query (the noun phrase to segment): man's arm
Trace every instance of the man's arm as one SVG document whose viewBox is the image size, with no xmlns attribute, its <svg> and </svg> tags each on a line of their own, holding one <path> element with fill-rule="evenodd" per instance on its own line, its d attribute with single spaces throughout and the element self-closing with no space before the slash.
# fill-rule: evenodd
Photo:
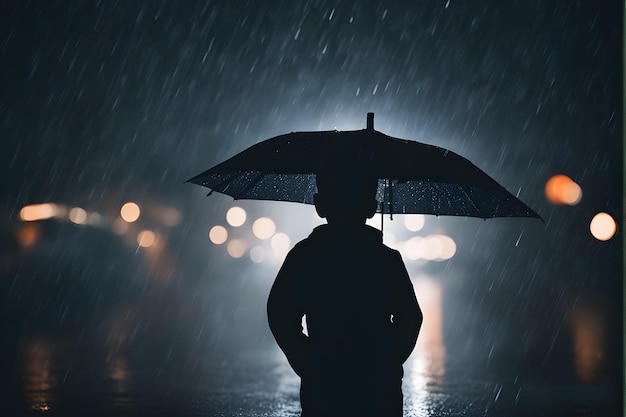
<svg viewBox="0 0 626 417">
<path fill-rule="evenodd" d="M 309 357 L 309 341 L 307 336 L 303 334 L 302 318 L 305 313 L 302 296 L 303 291 L 302 286 L 301 266 L 297 254 L 292 250 L 286 258 L 276 278 L 269 295 L 267 307 L 268 320 L 270 328 L 279 346 L 284 353 L 295 372 L 301 377 Z"/>
<path fill-rule="evenodd" d="M 414 292 L 413 286 L 403 261 L 399 253 L 395 252 L 396 259 L 394 263 L 394 295 L 393 318 L 393 330 L 395 338 L 395 352 L 402 364 L 406 361 L 414 349 L 421 326 L 423 320 L 423 316 Z"/>
</svg>

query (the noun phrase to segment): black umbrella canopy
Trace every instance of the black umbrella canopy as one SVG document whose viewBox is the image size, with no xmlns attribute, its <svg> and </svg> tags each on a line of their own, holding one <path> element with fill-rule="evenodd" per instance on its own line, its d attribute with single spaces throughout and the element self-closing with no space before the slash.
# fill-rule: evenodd
<svg viewBox="0 0 626 417">
<path fill-rule="evenodd" d="M 541 217 L 467 159 L 447 149 L 410 140 L 391 137 L 374 129 L 373 122 L 374 113 L 368 113 L 367 129 L 348 131 L 295 132 L 274 137 L 257 144 L 187 181 L 239 199 L 287 201 L 313 204 L 313 195 L 316 191 L 316 174 L 335 167 L 349 165 L 365 170 L 379 178 L 378 198 L 381 203 L 379 212 L 404 214 L 415 213 L 486 218 L 501 217 Z M 350 183 L 346 181 L 345 187 L 350 187 Z"/>
</svg>

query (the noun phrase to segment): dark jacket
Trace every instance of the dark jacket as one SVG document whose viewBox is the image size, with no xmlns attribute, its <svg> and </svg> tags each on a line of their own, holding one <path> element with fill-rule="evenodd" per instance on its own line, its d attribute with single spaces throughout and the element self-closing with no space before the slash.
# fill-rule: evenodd
<svg viewBox="0 0 626 417">
<path fill-rule="evenodd" d="M 275 338 L 295 372 L 301 377 L 301 401 L 303 417 L 340 415 L 379 416 L 402 416 L 402 365 L 414 348 L 422 321 L 422 314 L 416 299 L 413 288 L 400 254 L 384 245 L 381 232 L 365 225 L 347 231 L 330 225 L 324 225 L 314 229 L 310 236 L 297 244 L 289 253 L 273 285 L 268 302 L 268 321 Z M 305 314 L 309 336 L 304 335 L 301 323 Z"/>
</svg>

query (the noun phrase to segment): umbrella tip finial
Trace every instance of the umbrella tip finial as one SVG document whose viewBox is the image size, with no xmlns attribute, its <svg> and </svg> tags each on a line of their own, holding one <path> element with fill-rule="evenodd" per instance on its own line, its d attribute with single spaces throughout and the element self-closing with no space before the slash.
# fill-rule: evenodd
<svg viewBox="0 0 626 417">
<path fill-rule="evenodd" d="M 373 130 L 374 128 L 374 114 L 373 112 L 369 112 L 367 115 L 367 129 L 369 130 Z"/>
</svg>

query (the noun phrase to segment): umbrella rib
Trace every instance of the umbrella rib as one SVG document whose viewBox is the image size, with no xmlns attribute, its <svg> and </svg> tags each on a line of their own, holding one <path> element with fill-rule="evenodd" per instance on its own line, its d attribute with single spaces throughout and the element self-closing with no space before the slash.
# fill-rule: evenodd
<svg viewBox="0 0 626 417">
<path fill-rule="evenodd" d="M 432 191 L 432 186 L 431 182 L 427 180 L 426 183 L 428 187 L 428 193 L 430 196 L 431 197 L 430 200 L 431 205 L 430 210 L 433 213 L 437 213 L 437 211 L 435 208 L 434 194 Z"/>
<path fill-rule="evenodd" d="M 258 173 L 255 179 L 249 182 L 240 192 L 233 196 L 235 200 L 239 199 L 241 196 L 257 185 L 266 174 L 262 172 L 258 172 Z"/>
<path fill-rule="evenodd" d="M 241 174 L 243 173 L 239 172 L 238 173 L 234 173 L 229 175 L 228 178 L 225 179 L 220 182 L 216 185 L 211 187 L 208 187 L 219 192 L 223 192 L 223 187 L 228 185 L 234 179 L 237 177 L 243 175 Z"/>
<path fill-rule="evenodd" d="M 394 205 L 393 196 L 393 180 L 391 179 L 389 179 L 389 196 L 390 216 L 390 220 L 393 220 Z"/>
<path fill-rule="evenodd" d="M 480 215 L 483 219 L 489 218 L 483 213 L 483 212 L 476 204 L 473 200 L 472 198 L 467 192 L 462 185 L 458 185 L 458 187 L 468 199 L 472 205 Z"/>
</svg>

